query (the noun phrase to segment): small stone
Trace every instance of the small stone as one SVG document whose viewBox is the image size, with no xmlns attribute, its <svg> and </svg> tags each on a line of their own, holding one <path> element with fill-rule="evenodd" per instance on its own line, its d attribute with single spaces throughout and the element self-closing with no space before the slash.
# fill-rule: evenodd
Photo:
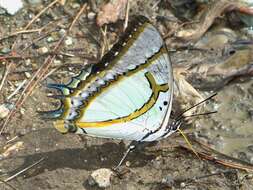
<svg viewBox="0 0 253 190">
<path fill-rule="evenodd" d="M 68 46 L 73 44 L 73 41 L 71 37 L 67 37 L 65 41 L 65 44 Z"/>
<path fill-rule="evenodd" d="M 26 109 L 22 108 L 20 110 L 21 115 L 24 115 L 25 114 L 25 110 Z"/>
<path fill-rule="evenodd" d="M 172 176 L 166 176 L 166 177 L 162 179 L 161 183 L 166 184 L 166 185 L 171 187 L 172 185 L 173 187 L 174 182 L 174 178 L 173 180 Z"/>
<path fill-rule="evenodd" d="M 79 9 L 80 8 L 80 4 L 76 3 L 73 3 L 72 6 L 73 9 Z"/>
<path fill-rule="evenodd" d="M 125 165 L 128 167 L 132 166 L 131 165 L 131 162 L 130 161 L 126 161 Z"/>
<path fill-rule="evenodd" d="M 28 66 L 31 64 L 31 59 L 27 59 L 26 61 L 25 59 L 25 65 Z"/>
<path fill-rule="evenodd" d="M 29 78 L 27 79 L 31 78 L 31 74 L 28 72 L 23 73 L 25 74 L 26 78 Z"/>
<path fill-rule="evenodd" d="M 47 42 L 50 43 L 55 41 L 53 37 L 51 36 L 47 38 Z"/>
<path fill-rule="evenodd" d="M 48 52 L 49 51 L 47 47 L 42 47 L 38 49 L 38 51 L 40 54 L 44 54 Z"/>
<path fill-rule="evenodd" d="M 53 62 L 54 64 L 59 65 L 61 64 L 61 60 L 55 59 Z"/>
<path fill-rule="evenodd" d="M 42 3 L 42 0 L 26 0 L 29 2 L 27 3 L 34 4 L 38 4 Z"/>
<path fill-rule="evenodd" d="M 0 3 L 0 7 L 4 8 L 9 14 L 13 15 L 23 7 L 23 3 L 22 0 L 1 0 Z"/>
<path fill-rule="evenodd" d="M 94 20 L 94 19 L 96 15 L 94 12 L 89 12 L 87 16 L 89 20 Z"/>
<path fill-rule="evenodd" d="M 2 48 L 0 52 L 3 54 L 6 54 L 11 52 L 11 49 L 7 47 L 3 47 L 5 48 Z"/>
<path fill-rule="evenodd" d="M 3 119 L 4 118 L 9 114 L 10 110 L 7 105 L 8 104 L 1 104 L 0 107 L 0 119 Z"/>
<path fill-rule="evenodd" d="M 93 171 L 91 175 L 89 176 L 88 181 L 89 185 L 94 186 L 94 185 L 98 185 L 98 187 L 103 188 L 109 187 L 111 185 L 110 180 L 111 177 L 113 173 L 110 169 L 102 168 L 94 171 Z"/>
<path fill-rule="evenodd" d="M 60 29 L 59 33 L 62 37 L 66 32 L 66 30 L 64 29 Z"/>
<path fill-rule="evenodd" d="M 182 183 L 181 181 L 180 186 L 182 188 L 186 187 L 186 185 L 183 181 Z"/>
</svg>

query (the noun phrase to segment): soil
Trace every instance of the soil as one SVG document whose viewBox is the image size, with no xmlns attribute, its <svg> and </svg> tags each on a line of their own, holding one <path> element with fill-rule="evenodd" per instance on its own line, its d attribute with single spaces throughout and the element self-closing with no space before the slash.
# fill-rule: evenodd
<svg viewBox="0 0 253 190">
<path fill-rule="evenodd" d="M 89 18 L 83 14 L 69 35 L 70 44 L 65 41 L 50 70 L 56 69 L 41 82 L 11 120 L 1 138 L 0 151 L 4 151 L 7 140 L 19 136 L 8 144 L 14 144 L 19 141 L 23 143 L 23 147 L 19 150 L 4 158 L 0 158 L 0 181 L 4 180 L 43 158 L 40 163 L 11 180 L 6 184 L 0 182 L 0 189 L 6 190 L 13 189 L 9 185 L 19 190 L 68 190 L 101 189 L 97 186 L 89 184 L 88 179 L 90 174 L 95 170 L 102 168 L 112 168 L 116 166 L 126 150 L 126 145 L 130 142 L 69 134 L 61 135 L 53 126 L 52 121 L 43 120 L 38 116 L 37 111 L 54 109 L 59 104 L 54 99 L 50 100 L 47 96 L 54 93 L 45 87 L 46 83 L 55 82 L 62 83 L 66 82 L 87 64 L 91 64 L 97 61 L 103 39 L 100 32 L 100 28 L 95 24 L 95 18 Z M 184 140 L 180 135 L 174 134 L 168 138 L 160 141 L 153 145 L 131 152 L 127 158 L 128 163 L 122 165 L 120 174 L 111 176 L 111 185 L 104 189 L 124 189 L 128 190 L 135 189 L 149 189 L 156 190 L 160 189 L 211 190 L 235 190 L 239 189 L 248 190 L 253 189 L 253 179 L 251 173 L 218 164 L 214 162 L 199 158 L 192 152 L 186 150 L 179 146 Z M 23 27 L 41 10 L 50 2 L 46 1 L 41 4 L 34 6 L 27 4 L 14 16 L 6 15 L 0 15 L 0 48 L 2 56 L 21 56 L 14 58 L 6 59 L 0 63 L 0 78 L 4 74 L 6 66 L 13 62 L 10 72 L 0 93 L 0 103 L 14 103 L 22 91 L 7 100 L 7 98 L 24 80 L 28 80 L 43 63 L 50 52 L 61 36 L 60 31 L 67 28 L 77 13 L 81 6 L 79 1 L 69 1 L 63 6 L 59 4 L 52 7 L 31 25 L 31 29 L 46 27 L 41 33 L 36 32 L 20 35 L 9 35 Z M 238 158 L 253 165 L 253 156 L 252 149 L 253 143 L 252 116 L 253 82 L 249 76 L 242 80 L 227 84 L 219 90 L 219 94 L 209 106 L 218 108 L 219 114 L 208 116 L 186 125 L 197 138 L 210 144 L 217 150 L 228 155 Z M 172 26 L 177 19 L 163 1 L 157 5 L 153 1 L 139 0 L 131 4 L 130 15 L 139 14 L 145 15 L 152 19 L 163 34 L 166 29 L 163 22 L 155 22 L 156 16 L 163 16 L 171 19 Z M 119 35 L 122 22 L 108 25 L 108 37 L 109 44 L 113 44 Z M 173 60 L 186 59 L 187 57 L 179 52 L 171 55 Z M 200 53 L 190 52 L 192 57 L 200 56 L 198 62 L 202 58 Z M 203 94 L 209 94 L 210 91 L 198 90 Z M 95 7 L 87 12 L 98 11 Z M 42 49 L 47 48 L 47 53 Z M 1 125 L 5 119 L 1 119 Z"/>
</svg>

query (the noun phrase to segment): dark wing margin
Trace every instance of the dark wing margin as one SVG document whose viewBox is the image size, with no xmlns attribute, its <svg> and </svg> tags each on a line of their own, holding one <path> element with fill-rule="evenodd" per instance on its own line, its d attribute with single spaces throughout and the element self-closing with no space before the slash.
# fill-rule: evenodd
<svg viewBox="0 0 253 190">
<path fill-rule="evenodd" d="M 124 33 L 119 39 L 117 43 L 112 47 L 110 51 L 105 54 L 99 62 L 84 69 L 76 76 L 71 78 L 70 82 L 66 84 L 48 84 L 47 87 L 50 88 L 55 89 L 61 92 L 61 95 L 57 96 L 57 95 L 52 97 L 55 98 L 60 99 L 61 104 L 59 108 L 55 110 L 40 112 L 39 113 L 40 116 L 44 119 L 57 119 L 61 118 L 64 114 L 65 109 L 67 109 L 64 105 L 64 98 L 72 94 L 76 88 L 82 84 L 85 84 L 87 78 L 100 72 L 104 70 L 108 67 L 110 67 L 110 63 L 115 59 L 115 52 L 119 52 L 123 49 L 125 44 L 129 41 L 135 32 L 136 31 L 135 29 L 139 27 L 145 23 L 150 23 L 148 19 L 144 16 L 134 16 L 132 20 Z"/>
</svg>

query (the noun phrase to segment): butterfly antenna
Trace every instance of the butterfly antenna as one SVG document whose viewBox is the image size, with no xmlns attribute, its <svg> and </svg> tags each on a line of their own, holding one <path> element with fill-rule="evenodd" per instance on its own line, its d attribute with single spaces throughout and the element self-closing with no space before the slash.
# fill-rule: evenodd
<svg viewBox="0 0 253 190">
<path fill-rule="evenodd" d="M 212 112 L 207 112 L 195 114 L 190 115 L 186 116 L 182 116 L 181 119 L 187 118 L 190 117 L 194 117 L 206 115 L 214 114 L 218 112 L 219 111 L 210 111 Z"/>
<path fill-rule="evenodd" d="M 179 128 L 176 130 L 178 130 L 185 140 L 187 144 L 189 147 L 198 158 L 198 159 L 202 160 L 201 159 L 198 153 L 197 154 L 197 150 L 196 152 L 192 145 L 183 131 Z"/>
<path fill-rule="evenodd" d="M 196 107 L 205 102 L 211 99 L 218 94 L 216 93 L 203 100 L 189 108 L 185 110 L 180 114 L 179 115 L 175 120 L 177 121 L 182 119 L 183 118 L 184 118 L 183 114 L 192 109 L 195 107 Z"/>
</svg>

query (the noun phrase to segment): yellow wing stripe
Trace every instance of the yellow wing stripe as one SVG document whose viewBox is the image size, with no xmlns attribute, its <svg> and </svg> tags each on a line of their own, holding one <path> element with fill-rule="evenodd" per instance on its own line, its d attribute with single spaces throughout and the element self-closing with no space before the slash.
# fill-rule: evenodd
<svg viewBox="0 0 253 190">
<path fill-rule="evenodd" d="M 167 51 L 165 47 L 162 47 L 160 51 L 155 54 L 149 59 L 148 58 L 147 63 L 141 65 L 137 68 L 133 70 L 126 73 L 126 75 L 119 75 L 117 79 L 118 80 L 111 81 L 107 86 L 103 86 L 100 91 L 96 92 L 97 93 L 87 99 L 87 103 L 85 104 L 81 107 L 78 109 L 80 110 L 79 117 L 76 121 L 80 121 L 83 116 L 84 116 L 85 112 L 88 108 L 92 101 L 95 100 L 96 97 L 104 92 L 114 85 L 115 85 L 122 80 L 127 77 L 129 77 L 134 74 L 146 68 L 151 65 L 154 61 L 158 60 L 160 56 L 167 53 Z M 66 97 L 63 102 L 64 102 L 65 111 L 63 114 L 62 118 L 66 118 L 70 111 L 71 103 L 70 104 L 71 97 Z"/>
<path fill-rule="evenodd" d="M 146 72 L 145 76 L 149 82 L 150 86 L 152 90 L 152 94 L 147 102 L 139 109 L 127 116 L 111 120 L 98 122 L 75 122 L 75 125 L 80 128 L 91 128 L 105 127 L 114 124 L 127 122 L 139 117 L 145 113 L 152 108 L 155 104 L 159 96 L 159 93 L 168 91 L 169 87 L 168 84 L 158 85 L 155 80 L 153 76 L 150 72 Z M 59 129 L 62 128 L 64 128 L 64 120 L 60 120 L 55 123 L 55 127 Z"/>
</svg>

